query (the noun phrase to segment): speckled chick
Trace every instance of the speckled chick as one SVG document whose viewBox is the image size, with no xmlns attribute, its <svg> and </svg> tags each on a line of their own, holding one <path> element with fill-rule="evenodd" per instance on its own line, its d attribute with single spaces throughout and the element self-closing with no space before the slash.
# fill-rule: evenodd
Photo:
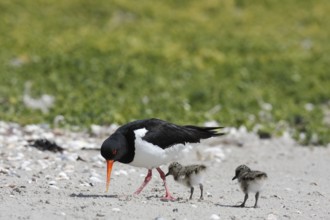
<svg viewBox="0 0 330 220">
<path fill-rule="evenodd" d="M 206 168 L 206 166 L 202 165 L 194 165 L 184 166 L 177 162 L 174 162 L 169 165 L 169 169 L 167 174 L 166 175 L 166 176 L 173 175 L 175 181 L 176 181 L 188 187 L 190 187 L 191 191 L 191 193 L 189 199 L 192 199 L 193 194 L 194 190 L 194 186 L 199 185 L 201 192 L 200 199 L 202 200 L 204 199 L 203 194 L 203 187 L 204 175 Z"/>
<path fill-rule="evenodd" d="M 257 206 L 259 195 L 267 178 L 268 178 L 266 173 L 264 172 L 251 170 L 250 168 L 245 165 L 241 165 L 237 167 L 235 171 L 235 176 L 231 179 L 233 180 L 238 179 L 239 184 L 241 188 L 245 195 L 244 200 L 240 207 L 245 207 L 245 204 L 248 198 L 248 194 L 251 192 L 257 193 L 255 195 L 255 201 L 254 208 L 258 208 L 258 204 Z"/>
</svg>

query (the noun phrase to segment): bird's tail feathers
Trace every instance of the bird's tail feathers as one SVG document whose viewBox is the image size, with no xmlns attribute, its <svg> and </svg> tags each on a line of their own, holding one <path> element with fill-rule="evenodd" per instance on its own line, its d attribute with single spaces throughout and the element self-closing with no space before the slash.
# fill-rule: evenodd
<svg viewBox="0 0 330 220">
<path fill-rule="evenodd" d="M 226 133 L 227 132 L 218 131 L 224 128 L 223 126 L 213 127 L 202 127 L 190 125 L 187 125 L 184 127 L 188 128 L 200 131 L 200 132 L 204 132 L 210 136 L 208 137 L 213 137 L 225 135 Z"/>
</svg>

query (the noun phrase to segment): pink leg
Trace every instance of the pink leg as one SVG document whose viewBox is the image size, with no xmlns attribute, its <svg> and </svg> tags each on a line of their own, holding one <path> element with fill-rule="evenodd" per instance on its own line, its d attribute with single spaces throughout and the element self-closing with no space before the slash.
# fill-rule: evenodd
<svg viewBox="0 0 330 220">
<path fill-rule="evenodd" d="M 141 192 L 151 179 L 152 177 L 152 170 L 150 169 L 148 169 L 148 173 L 146 177 L 145 178 L 144 182 L 142 184 L 136 191 L 134 194 L 137 195 Z"/>
<path fill-rule="evenodd" d="M 161 198 L 164 200 L 175 200 L 175 198 L 171 196 L 171 195 L 168 189 L 166 182 L 166 178 L 164 172 L 159 168 L 157 168 L 158 173 L 159 171 L 160 176 L 162 179 L 163 180 L 166 192 L 166 193 L 165 197 Z"/>
</svg>

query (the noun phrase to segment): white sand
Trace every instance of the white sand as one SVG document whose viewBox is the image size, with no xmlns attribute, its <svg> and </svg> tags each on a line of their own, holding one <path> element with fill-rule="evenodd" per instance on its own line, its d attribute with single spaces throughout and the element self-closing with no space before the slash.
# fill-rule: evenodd
<svg viewBox="0 0 330 220">
<path fill-rule="evenodd" d="M 35 127 L 27 129 L 14 124 L 8 124 L 0 122 L 0 219 L 270 219 L 330 219 L 330 213 L 330 149 L 322 147 L 304 147 L 298 146 L 289 138 L 283 138 L 267 140 L 259 140 L 255 135 L 242 132 L 235 132 L 225 137 L 211 139 L 204 142 L 180 162 L 185 165 L 190 164 L 202 163 L 208 166 L 204 188 L 204 201 L 198 201 L 200 191 L 197 186 L 195 189 L 193 200 L 187 201 L 190 190 L 175 182 L 170 176 L 167 180 L 171 193 L 180 200 L 172 202 L 164 202 L 159 199 L 164 195 L 164 188 L 156 170 L 153 171 L 153 178 L 150 183 L 139 196 L 131 196 L 144 179 L 148 170 L 115 163 L 110 185 L 109 193 L 105 193 L 105 183 L 106 167 L 98 151 L 92 151 L 80 150 L 87 146 L 93 147 L 100 146 L 105 137 L 91 137 L 84 133 L 68 133 L 54 132 L 46 128 Z M 231 181 L 236 167 L 243 163 L 254 169 L 267 172 L 269 178 L 259 200 L 259 209 L 250 208 L 254 205 L 254 195 L 251 194 L 247 202 L 247 208 L 235 208 L 230 206 L 242 203 L 244 195 L 239 189 L 236 181 Z M 40 137 L 47 136 L 68 150 L 63 154 L 48 152 L 42 152 L 36 149 L 25 147 L 26 139 Z M 79 156 L 87 161 L 75 160 Z M 163 166 L 163 170 L 167 173 L 167 166 Z M 241 148 L 236 143 L 244 143 Z M 197 158 L 206 160 L 200 162 Z"/>
</svg>

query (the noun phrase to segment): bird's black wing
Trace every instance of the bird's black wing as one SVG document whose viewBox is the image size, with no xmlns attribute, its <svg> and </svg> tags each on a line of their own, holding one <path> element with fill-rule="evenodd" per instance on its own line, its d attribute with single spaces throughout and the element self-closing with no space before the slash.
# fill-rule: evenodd
<svg viewBox="0 0 330 220">
<path fill-rule="evenodd" d="M 157 119 L 151 119 L 145 124 L 148 131 L 142 140 L 145 140 L 164 149 L 177 144 L 194 143 L 198 143 L 202 139 L 206 139 L 212 137 L 223 135 L 225 133 L 220 133 L 215 130 L 219 129 L 224 127 L 201 127 L 188 125 L 186 126 L 181 126 Z"/>
</svg>

